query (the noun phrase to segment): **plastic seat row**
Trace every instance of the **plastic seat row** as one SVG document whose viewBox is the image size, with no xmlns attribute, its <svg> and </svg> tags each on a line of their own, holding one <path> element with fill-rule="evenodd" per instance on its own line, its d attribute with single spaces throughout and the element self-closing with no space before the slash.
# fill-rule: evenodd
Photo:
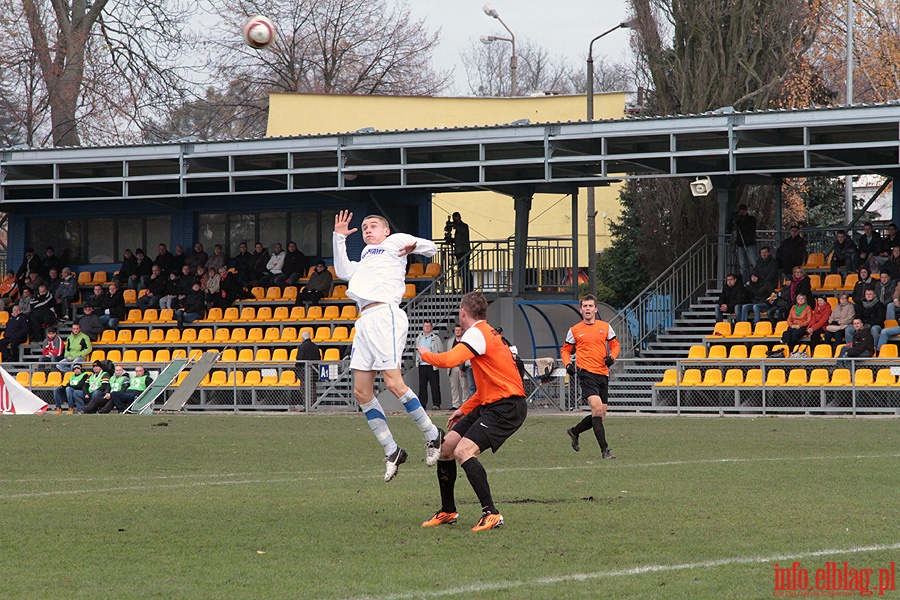
<svg viewBox="0 0 900 600">
<path fill-rule="evenodd" d="M 263 370 L 252 370 L 245 372 L 233 370 L 227 373 L 223 371 L 215 371 L 205 376 L 199 387 L 281 387 L 298 386 L 302 383 L 297 379 L 296 374 L 292 369 L 283 369 L 279 376 L 273 368 Z M 176 383 L 180 383 L 186 373 L 181 373 Z"/>
<path fill-rule="evenodd" d="M 783 369 L 767 369 L 764 383 L 761 369 L 750 369 L 745 373 L 740 369 L 728 369 L 724 375 L 720 369 L 711 369 L 704 371 L 697 369 L 686 369 L 680 380 L 677 369 L 667 369 L 662 380 L 654 387 L 726 387 L 730 386 L 757 387 L 765 386 L 806 387 L 839 387 L 850 386 L 877 387 L 900 386 L 897 377 L 892 374 L 889 368 L 878 369 L 876 376 L 871 369 L 857 369 L 853 377 L 850 370 L 842 368 L 836 369 L 830 375 L 828 369 L 818 368 L 809 373 L 804 369 L 791 369 L 788 373 Z"/>
<path fill-rule="evenodd" d="M 228 343 L 300 343 L 303 332 L 308 332 L 313 342 L 351 342 L 355 336 L 355 327 L 322 325 L 317 327 L 285 327 L 281 330 L 277 327 L 253 327 L 249 329 L 243 327 L 214 329 L 210 328 L 195 329 L 191 328 L 180 330 L 176 328 L 165 329 L 120 329 L 117 333 L 113 330 L 106 330 L 94 345 L 163 344 L 175 345 L 181 344 Z"/>
<path fill-rule="evenodd" d="M 731 322 L 725 321 L 719 322 L 715 324 L 712 335 L 706 338 L 780 338 L 788 326 L 786 321 L 779 321 L 773 329 L 771 321 L 762 320 L 754 326 L 748 322 L 743 321 L 737 322 L 732 326 Z M 898 326 L 898 320 L 886 320 L 884 326 L 886 328 Z"/>
<path fill-rule="evenodd" d="M 294 286 L 288 286 L 283 289 L 277 286 L 271 286 L 265 288 L 257 286 L 250 289 L 252 297 L 242 301 L 249 302 L 255 301 L 266 302 L 288 301 L 292 302 L 297 299 L 298 287 Z M 347 291 L 347 285 L 334 285 L 330 295 L 325 298 L 327 300 L 347 300 L 346 289 Z"/>
<path fill-rule="evenodd" d="M 418 263 L 411 263 L 406 274 L 406 278 L 410 279 L 419 278 L 435 278 L 439 276 L 441 272 L 441 264 L 434 262 L 425 265 Z"/>
<path fill-rule="evenodd" d="M 740 345 L 733 345 L 729 347 L 724 345 L 713 345 L 707 350 L 705 346 L 699 345 L 690 346 L 688 360 L 696 360 L 711 359 L 715 360 L 724 359 L 765 359 L 770 350 L 781 350 L 786 358 L 790 352 L 785 344 L 776 344 L 771 348 L 765 344 L 755 344 L 748 350 L 746 346 Z M 817 345 L 811 352 L 808 344 L 801 344 L 798 349 L 807 353 L 814 359 L 828 359 L 837 358 L 843 345 L 839 345 L 833 351 L 829 344 L 822 343 Z M 894 344 L 885 344 L 877 354 L 876 358 L 898 358 L 898 347 Z"/>
<path fill-rule="evenodd" d="M 109 283 L 109 277 L 107 271 L 98 271 L 93 273 L 89 271 L 82 271 L 78 273 L 77 281 L 77 285 L 82 286 L 87 286 L 99 284 L 102 285 Z"/>
<path fill-rule="evenodd" d="M 231 307 L 225 309 L 217 308 L 210 309 L 206 317 L 196 323 L 251 322 L 292 321 L 354 321 L 358 316 L 356 305 L 339 306 L 335 305 L 327 306 L 311 306 L 308 310 L 304 307 L 298 306 L 290 308 L 282 306 L 278 307 L 263 306 L 258 308 L 250 307 L 241 308 Z M 123 321 L 119 324 L 143 324 L 174 323 L 174 311 L 170 309 L 150 309 L 142 310 L 138 309 L 130 309 Z"/>
</svg>

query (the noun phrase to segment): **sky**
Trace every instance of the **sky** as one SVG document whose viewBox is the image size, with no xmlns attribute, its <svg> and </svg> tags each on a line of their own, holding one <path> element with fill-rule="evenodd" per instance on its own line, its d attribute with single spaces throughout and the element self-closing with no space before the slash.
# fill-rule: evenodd
<svg viewBox="0 0 900 600">
<path fill-rule="evenodd" d="M 554 57 L 563 57 L 573 64 L 584 64 L 591 38 L 628 19 L 628 0 L 489 0 L 516 37 L 517 43 L 526 39 L 543 47 Z M 483 12 L 484 0 L 407 0 L 412 16 L 417 19 L 423 19 L 429 32 L 439 29 L 441 42 L 434 54 L 435 66 L 440 70 L 453 70 L 453 82 L 449 94 L 469 95 L 465 71 L 460 61 L 460 51 L 480 43 L 479 38 L 483 35 L 508 35 L 500 23 Z M 596 62 L 603 58 L 617 62 L 627 62 L 629 55 L 629 30 L 619 30 L 608 35 L 594 44 L 594 58 Z"/>
</svg>

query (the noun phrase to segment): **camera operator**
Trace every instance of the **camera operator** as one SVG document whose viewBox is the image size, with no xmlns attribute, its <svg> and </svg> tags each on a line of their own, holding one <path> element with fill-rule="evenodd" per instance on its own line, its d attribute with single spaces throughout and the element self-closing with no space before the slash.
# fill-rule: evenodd
<svg viewBox="0 0 900 600">
<path fill-rule="evenodd" d="M 750 282 L 750 274 L 758 260 L 758 253 L 756 243 L 757 220 L 754 216 L 749 215 L 745 204 L 741 204 L 729 224 L 727 232 L 734 234 L 734 243 L 737 252 L 740 272 L 743 284 Z"/>
<path fill-rule="evenodd" d="M 453 250 L 457 265 L 457 269 L 461 279 L 461 284 L 462 292 L 465 293 L 472 291 L 473 285 L 469 268 L 469 257 L 471 249 L 469 230 L 469 226 L 461 220 L 461 216 L 459 212 L 454 212 L 452 216 L 452 221 L 450 217 L 444 227 L 444 238 L 446 243 L 453 245 Z"/>
</svg>

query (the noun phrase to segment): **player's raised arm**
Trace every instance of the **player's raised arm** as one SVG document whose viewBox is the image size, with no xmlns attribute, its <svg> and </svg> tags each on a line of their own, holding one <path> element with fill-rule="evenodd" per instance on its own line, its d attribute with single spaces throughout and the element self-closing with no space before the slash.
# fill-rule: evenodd
<svg viewBox="0 0 900 600">
<path fill-rule="evenodd" d="M 400 246 L 398 256 L 405 256 L 409 254 L 417 254 L 429 257 L 434 256 L 437 252 L 437 246 L 430 240 L 416 237 L 408 234 L 400 233 L 392 236 Z"/>
<path fill-rule="evenodd" d="M 334 232 L 346 237 L 354 233 L 359 229 L 356 228 L 350 229 L 349 226 L 353 216 L 353 213 L 347 210 L 341 210 L 335 217 L 335 221 Z"/>
<path fill-rule="evenodd" d="M 335 217 L 335 223 L 333 237 L 333 247 L 335 272 L 338 278 L 348 281 L 355 271 L 358 263 L 350 260 L 347 254 L 346 245 L 346 237 L 357 231 L 357 228 L 350 229 L 349 225 L 353 216 L 352 212 L 345 210 L 341 210 Z"/>
</svg>

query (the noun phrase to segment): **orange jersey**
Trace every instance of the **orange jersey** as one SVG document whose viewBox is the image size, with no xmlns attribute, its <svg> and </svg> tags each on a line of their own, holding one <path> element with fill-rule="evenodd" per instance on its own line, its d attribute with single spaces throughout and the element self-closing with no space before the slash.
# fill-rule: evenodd
<svg viewBox="0 0 900 600">
<path fill-rule="evenodd" d="M 617 360 L 619 353 L 620 345 L 613 329 L 609 324 L 598 319 L 589 325 L 582 321 L 571 327 L 567 333 L 566 340 L 561 350 L 562 362 L 566 365 L 570 364 L 572 351 L 576 352 L 578 368 L 600 375 L 609 375 L 609 368 L 605 365 L 605 360 L 608 354 Z"/>
<path fill-rule="evenodd" d="M 486 321 L 480 320 L 473 324 L 463 335 L 460 342 L 449 351 L 438 354 L 427 352 L 422 354 L 422 360 L 438 368 L 452 368 L 470 359 L 477 389 L 475 393 L 461 408 L 463 413 L 468 414 L 478 406 L 514 396 L 525 396 L 523 382 L 510 349 L 502 340 L 501 336 Z"/>
</svg>

